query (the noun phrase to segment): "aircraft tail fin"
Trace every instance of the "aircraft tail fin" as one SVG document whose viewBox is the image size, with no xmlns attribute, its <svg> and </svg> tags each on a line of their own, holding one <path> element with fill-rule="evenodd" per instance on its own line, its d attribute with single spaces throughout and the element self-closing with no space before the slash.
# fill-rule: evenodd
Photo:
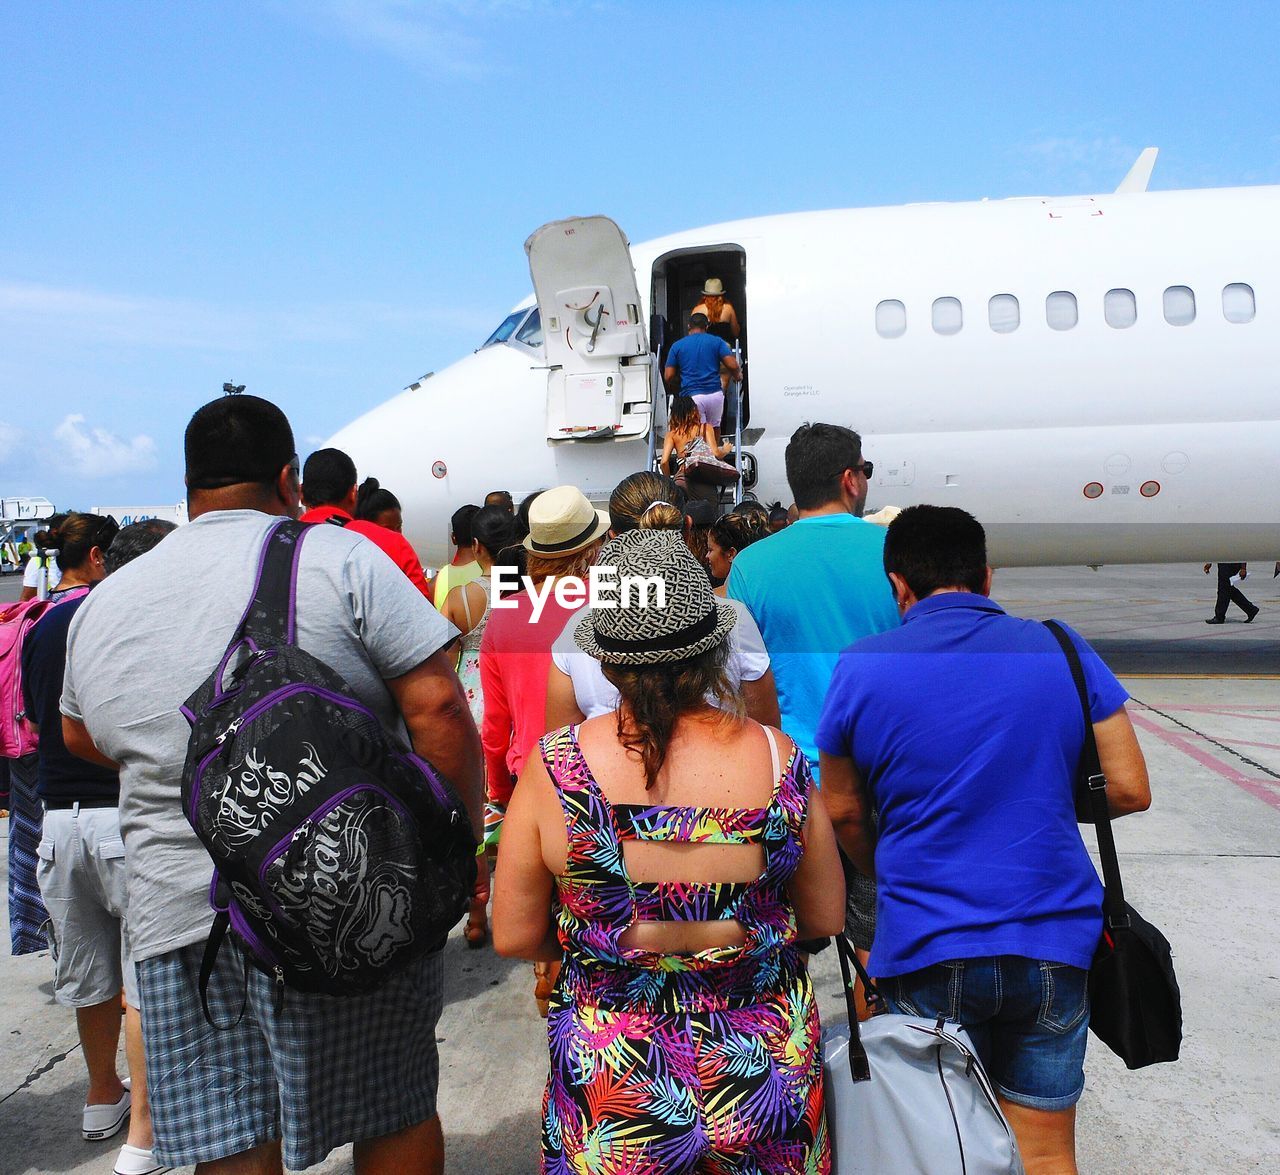
<svg viewBox="0 0 1280 1175">
<path fill-rule="evenodd" d="M 1155 147 L 1147 147 L 1141 153 L 1126 175 L 1115 190 L 1116 194 L 1146 192 L 1156 161 L 1159 149 Z"/>
</svg>

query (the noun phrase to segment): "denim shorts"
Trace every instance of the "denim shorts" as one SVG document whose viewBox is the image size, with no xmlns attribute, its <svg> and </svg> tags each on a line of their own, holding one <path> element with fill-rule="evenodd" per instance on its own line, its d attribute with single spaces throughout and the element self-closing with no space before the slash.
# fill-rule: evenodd
<svg viewBox="0 0 1280 1175">
<path fill-rule="evenodd" d="M 929 1018 L 942 1016 L 965 1027 L 990 1078 L 1000 1094 L 1015 1104 L 1048 1111 L 1065 1110 L 1076 1103 L 1084 1089 L 1084 1062 L 1089 1020 L 1087 971 L 1065 964 L 1012 955 L 942 962 L 912 973 L 881 980 L 879 985 L 893 1012 Z"/>
</svg>

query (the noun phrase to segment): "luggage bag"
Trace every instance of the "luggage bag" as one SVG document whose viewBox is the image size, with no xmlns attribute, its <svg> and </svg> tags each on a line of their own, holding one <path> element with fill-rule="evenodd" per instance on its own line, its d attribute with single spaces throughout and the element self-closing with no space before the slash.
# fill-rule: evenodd
<svg viewBox="0 0 1280 1175">
<path fill-rule="evenodd" d="M 849 1023 L 824 1032 L 826 1108 L 835 1175 L 1022 1175 L 1024 1170 L 1015 1138 L 968 1035 L 959 1024 L 897 1014 L 879 1014 L 860 1024 L 854 1008 L 851 967 L 857 969 L 870 998 L 881 998 L 847 939 L 842 934 L 836 938 L 844 984 Z"/>
</svg>

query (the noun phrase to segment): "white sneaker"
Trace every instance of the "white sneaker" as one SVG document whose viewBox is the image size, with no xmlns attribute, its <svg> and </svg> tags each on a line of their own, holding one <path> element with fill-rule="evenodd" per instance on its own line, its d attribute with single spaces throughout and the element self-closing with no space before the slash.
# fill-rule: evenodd
<svg viewBox="0 0 1280 1175">
<path fill-rule="evenodd" d="M 88 1141 L 97 1141 L 112 1137 L 122 1129 L 129 1115 L 131 1107 L 131 1092 L 126 1088 L 118 1103 L 86 1105 L 83 1109 L 82 1120 L 82 1137 Z"/>
<path fill-rule="evenodd" d="M 128 1144 L 124 1144 L 116 1161 L 113 1175 L 153 1175 L 173 1169 L 155 1159 L 151 1150 L 134 1147 Z"/>
</svg>

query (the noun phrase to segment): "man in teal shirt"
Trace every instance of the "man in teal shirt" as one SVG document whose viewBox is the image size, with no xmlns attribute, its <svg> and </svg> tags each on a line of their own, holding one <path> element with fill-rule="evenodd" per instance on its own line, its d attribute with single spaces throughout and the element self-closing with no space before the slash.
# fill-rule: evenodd
<svg viewBox="0 0 1280 1175">
<path fill-rule="evenodd" d="M 742 602 L 757 622 L 772 663 L 784 729 L 808 757 L 818 778 L 817 724 L 841 651 L 860 638 L 898 627 L 901 619 L 883 564 L 885 528 L 861 519 L 873 466 L 862 459 L 860 434 L 839 425 L 819 423 L 802 425 L 788 443 L 785 456 L 787 478 L 799 517 L 792 525 L 736 554 L 731 567 L 726 594 Z M 847 929 L 858 949 L 869 950 L 874 930 L 875 893 L 872 881 L 849 872 L 850 903 Z"/>
<path fill-rule="evenodd" d="M 757 622 L 773 665 L 784 729 L 809 756 L 817 773 L 816 727 L 840 652 L 858 639 L 899 626 L 899 614 L 883 566 L 884 528 L 861 519 L 873 465 L 862 460 L 860 436 L 852 430 L 835 424 L 805 424 L 792 435 L 785 454 L 787 477 L 799 515 L 798 522 L 736 554 L 728 582 L 727 595 L 744 603 Z"/>
</svg>

